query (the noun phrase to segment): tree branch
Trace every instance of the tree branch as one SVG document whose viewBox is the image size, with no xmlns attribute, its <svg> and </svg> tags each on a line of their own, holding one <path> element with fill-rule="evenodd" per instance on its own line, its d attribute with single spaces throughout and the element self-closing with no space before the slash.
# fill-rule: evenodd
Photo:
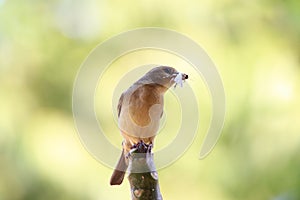
<svg viewBox="0 0 300 200">
<path fill-rule="evenodd" d="M 158 174 L 156 171 L 153 159 L 153 155 L 151 152 L 152 144 L 148 145 L 141 141 L 138 144 L 134 145 L 129 156 L 129 163 L 128 170 L 129 174 L 128 179 L 130 184 L 132 200 L 162 200 L 162 198 L 158 182 Z"/>
</svg>

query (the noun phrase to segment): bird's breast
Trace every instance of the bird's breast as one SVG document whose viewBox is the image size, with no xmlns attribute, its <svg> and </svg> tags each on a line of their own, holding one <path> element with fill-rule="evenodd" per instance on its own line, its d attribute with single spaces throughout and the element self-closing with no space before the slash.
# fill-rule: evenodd
<svg viewBox="0 0 300 200">
<path fill-rule="evenodd" d="M 140 87 L 133 91 L 128 91 L 131 93 L 125 95 L 125 100 L 122 105 L 122 110 L 119 117 L 119 127 L 121 131 L 127 133 L 125 134 L 131 135 L 135 137 L 147 138 L 155 136 L 159 128 L 160 120 L 163 110 L 163 96 L 156 92 L 155 88 L 152 86 L 144 86 Z"/>
</svg>

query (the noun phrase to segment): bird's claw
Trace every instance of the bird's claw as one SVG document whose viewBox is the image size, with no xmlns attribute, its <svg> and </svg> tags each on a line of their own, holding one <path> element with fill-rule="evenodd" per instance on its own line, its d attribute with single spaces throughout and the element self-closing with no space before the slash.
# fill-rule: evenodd
<svg viewBox="0 0 300 200">
<path fill-rule="evenodd" d="M 131 148 L 131 149 L 128 153 L 126 157 L 129 158 L 133 155 L 131 154 L 138 153 L 145 153 L 143 154 L 151 153 L 153 146 L 153 144 L 152 143 L 148 144 L 144 143 L 142 140 L 136 144 L 134 144 Z"/>
</svg>

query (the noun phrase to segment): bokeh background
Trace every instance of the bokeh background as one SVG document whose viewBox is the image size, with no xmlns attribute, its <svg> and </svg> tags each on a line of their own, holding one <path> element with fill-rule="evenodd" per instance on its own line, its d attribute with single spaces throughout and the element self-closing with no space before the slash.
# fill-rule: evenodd
<svg viewBox="0 0 300 200">
<path fill-rule="evenodd" d="M 83 147 L 77 135 L 73 120 L 71 107 L 73 82 L 80 65 L 89 53 L 96 45 L 114 35 L 133 28 L 154 26 L 168 28 L 183 33 L 198 43 L 205 49 L 217 66 L 224 83 L 227 99 L 227 113 L 223 133 L 214 151 L 205 160 L 198 160 L 200 147 L 204 137 L 203 133 L 199 134 L 191 146 L 177 162 L 159 172 L 161 191 L 165 199 L 214 200 L 300 200 L 300 40 L 300 0 L 256 0 L 250 1 L 238 0 L 202 1 L 141 0 L 125 1 L 118 0 L 104 1 L 89 0 L 85 1 L 74 0 L 34 1 L 0 0 L 0 200 L 60 199 L 65 200 L 88 199 L 93 200 L 130 199 L 128 180 L 120 187 L 112 187 L 108 184 L 112 170 L 96 161 Z M 209 115 L 209 109 L 204 110 L 204 115 Z M 121 137 L 116 137 L 116 144 L 121 141 Z"/>
</svg>

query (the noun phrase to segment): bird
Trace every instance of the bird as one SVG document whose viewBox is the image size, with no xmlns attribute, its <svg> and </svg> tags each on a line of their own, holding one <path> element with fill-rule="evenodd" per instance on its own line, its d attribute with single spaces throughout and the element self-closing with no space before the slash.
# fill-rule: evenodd
<svg viewBox="0 0 300 200">
<path fill-rule="evenodd" d="M 132 147 L 141 141 L 146 144 L 153 145 L 155 136 L 158 131 L 161 117 L 163 116 L 164 99 L 164 95 L 175 83 L 175 88 L 178 83 L 182 88 L 182 82 L 188 79 L 188 75 L 177 71 L 175 68 L 168 66 L 159 66 L 152 69 L 134 83 L 125 91 L 120 96 L 117 108 L 118 120 L 118 126 L 124 139 L 122 143 L 122 153 L 112 175 L 110 181 L 110 185 L 119 185 L 122 183 L 129 163 L 128 156 Z"/>
</svg>

